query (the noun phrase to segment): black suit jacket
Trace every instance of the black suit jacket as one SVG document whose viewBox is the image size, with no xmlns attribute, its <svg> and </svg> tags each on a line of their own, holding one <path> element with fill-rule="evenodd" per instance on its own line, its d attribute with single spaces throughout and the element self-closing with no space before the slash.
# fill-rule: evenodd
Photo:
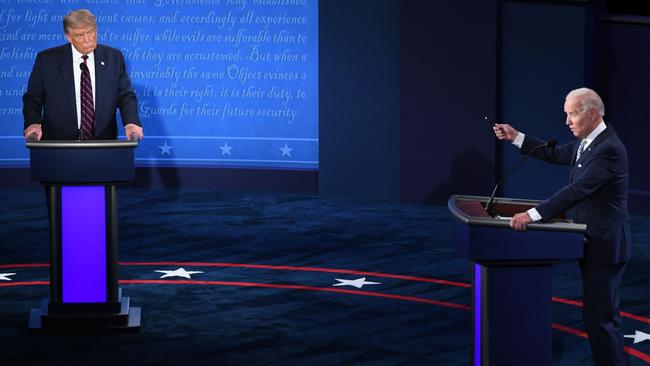
<svg viewBox="0 0 650 366">
<path fill-rule="evenodd" d="M 44 140 L 76 140 L 78 135 L 76 103 L 71 44 L 68 44 L 44 50 L 38 53 L 29 80 L 27 90 L 23 97 L 23 112 L 25 129 L 31 124 L 40 123 L 42 128 Z M 120 109 L 123 124 L 131 123 L 141 125 L 138 115 L 137 100 L 127 73 L 122 53 L 117 49 L 102 45 L 98 45 L 94 52 L 95 70 L 95 135 L 95 139 L 117 139 L 116 109 Z"/>
<path fill-rule="evenodd" d="M 574 207 L 575 211 L 574 222 L 587 224 L 586 236 L 587 240 L 585 252 L 585 261 L 604 264 L 625 263 L 630 257 L 630 226 L 627 208 L 628 192 L 628 161 L 626 148 L 612 128 L 608 126 L 603 132 L 596 137 L 577 161 L 575 159 L 579 144 L 577 140 L 561 146 L 543 148 L 533 152 L 533 156 L 554 163 L 571 165 L 569 184 L 565 186 L 536 208 L 543 219 L 547 220 Z M 544 142 L 526 134 L 521 152 L 525 154 Z"/>
</svg>

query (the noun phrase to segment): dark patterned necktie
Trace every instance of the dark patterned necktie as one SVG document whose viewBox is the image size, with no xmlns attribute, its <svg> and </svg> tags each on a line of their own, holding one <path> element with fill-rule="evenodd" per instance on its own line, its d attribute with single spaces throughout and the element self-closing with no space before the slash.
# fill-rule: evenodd
<svg viewBox="0 0 650 366">
<path fill-rule="evenodd" d="M 82 55 L 83 63 L 80 65 L 81 69 L 81 101 L 81 136 L 82 140 L 91 140 L 94 138 L 95 126 L 95 114 L 93 98 L 92 84 L 87 63 L 88 55 Z"/>
<path fill-rule="evenodd" d="M 585 148 L 587 141 L 586 139 L 582 139 L 578 149 L 576 157 L 576 161 L 579 160 L 585 149 Z"/>
</svg>

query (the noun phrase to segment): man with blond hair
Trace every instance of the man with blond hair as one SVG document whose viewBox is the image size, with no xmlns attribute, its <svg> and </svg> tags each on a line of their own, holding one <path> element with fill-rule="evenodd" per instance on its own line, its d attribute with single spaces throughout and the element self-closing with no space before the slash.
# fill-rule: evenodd
<svg viewBox="0 0 650 366">
<path fill-rule="evenodd" d="M 117 49 L 97 44 L 97 27 L 94 15 L 88 10 L 80 9 L 68 13 L 63 19 L 63 25 L 65 36 L 69 43 L 39 52 L 36 58 L 23 99 L 24 135 L 27 139 L 42 140 L 105 140 L 117 138 L 116 110 L 119 109 L 126 135 L 129 139 L 142 139 L 143 133 L 138 114 L 137 100 L 126 70 L 122 53 Z"/>
<path fill-rule="evenodd" d="M 563 110 L 566 114 L 566 124 L 577 139 L 562 146 L 546 147 L 533 150 L 544 142 L 534 137 L 521 133 L 507 124 L 495 124 L 494 131 L 498 139 L 510 141 L 521 149 L 522 154 L 532 153 L 534 157 L 554 163 L 571 165 L 570 183 L 536 207 L 513 216 L 509 225 L 516 230 L 525 230 L 528 224 L 535 221 L 546 221 L 575 207 L 574 222 L 587 224 L 584 256 L 580 263 L 583 281 L 583 318 L 596 364 L 600 366 L 618 366 L 626 364 L 619 306 L 620 299 L 619 290 L 622 276 L 630 254 L 630 226 L 627 208 L 628 186 L 628 162 L 626 148 L 611 127 L 604 122 L 605 107 L 599 95 L 591 89 L 582 88 L 571 91 L 566 97 Z"/>
</svg>

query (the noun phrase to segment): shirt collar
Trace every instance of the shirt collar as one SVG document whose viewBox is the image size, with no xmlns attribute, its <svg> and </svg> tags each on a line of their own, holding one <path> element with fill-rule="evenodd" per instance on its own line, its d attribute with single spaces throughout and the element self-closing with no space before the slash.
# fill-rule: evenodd
<svg viewBox="0 0 650 366">
<path fill-rule="evenodd" d="M 82 58 L 81 57 L 85 54 L 83 54 L 76 50 L 76 48 L 71 44 L 73 62 L 79 62 L 79 63 L 83 62 Z M 91 53 L 87 54 L 89 58 L 87 59 L 90 60 L 94 60 L 94 49 Z"/>
<path fill-rule="evenodd" d="M 583 139 L 584 141 L 585 139 L 586 143 L 585 147 L 591 143 L 598 135 L 604 131 L 607 127 L 602 118 L 600 122 L 597 126 L 588 136 Z"/>
</svg>

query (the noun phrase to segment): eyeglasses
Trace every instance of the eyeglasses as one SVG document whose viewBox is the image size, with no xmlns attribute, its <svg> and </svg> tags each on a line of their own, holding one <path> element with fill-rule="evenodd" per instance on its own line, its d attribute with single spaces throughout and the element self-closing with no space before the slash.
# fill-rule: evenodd
<svg viewBox="0 0 650 366">
<path fill-rule="evenodd" d="M 95 29 L 82 33 L 71 33 L 70 36 L 76 40 L 81 41 L 87 38 L 92 40 L 93 39 L 97 36 L 97 32 L 96 29 Z"/>
</svg>

